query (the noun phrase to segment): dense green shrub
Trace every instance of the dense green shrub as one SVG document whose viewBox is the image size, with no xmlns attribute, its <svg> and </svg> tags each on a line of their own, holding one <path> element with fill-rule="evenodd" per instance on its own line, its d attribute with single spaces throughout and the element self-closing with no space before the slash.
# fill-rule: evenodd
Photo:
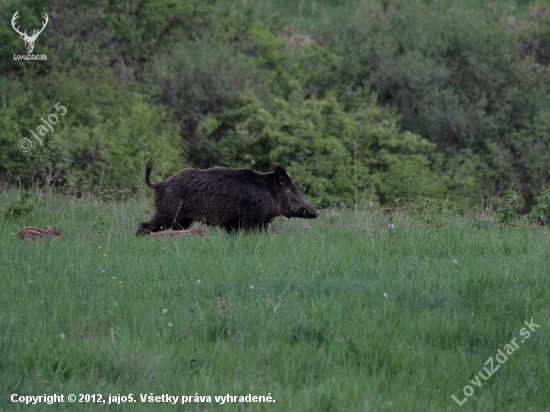
<svg viewBox="0 0 550 412">
<path fill-rule="evenodd" d="M 517 193 L 513 192 L 505 197 L 502 201 L 496 212 L 496 216 L 500 224 L 504 227 L 515 226 L 519 218 L 519 210 L 521 205 L 521 201 Z"/>
<path fill-rule="evenodd" d="M 158 50 L 170 47 L 170 43 L 193 35 L 210 27 L 210 20 L 215 16 L 213 6 L 208 2 L 197 0 L 187 0 L 183 2 L 175 0 L 132 0 L 122 3 L 107 0 L 83 1 L 68 3 L 63 0 L 54 0 L 44 3 L 27 0 L 12 0 L 3 5 L 2 12 L 4 24 L 0 25 L 0 52 L 2 56 L 11 56 L 15 53 L 22 54 L 24 50 L 21 38 L 16 34 L 8 23 L 17 9 L 20 16 L 18 21 L 22 29 L 28 28 L 27 32 L 32 34 L 32 28 L 40 28 L 44 13 L 48 13 L 50 18 L 48 25 L 37 41 L 35 53 L 48 55 L 48 60 L 22 62 L 7 58 L 0 60 L 0 71 L 1 75 L 15 74 L 26 77 L 29 67 L 43 75 L 47 73 L 59 71 L 64 72 L 67 68 L 84 67 L 112 67 L 123 79 L 140 70 L 140 66 L 154 58 Z"/>
<path fill-rule="evenodd" d="M 273 115 L 256 98 L 243 96 L 232 101 L 220 117 L 209 121 L 215 128 L 212 133 L 213 140 L 219 139 L 221 164 L 229 166 L 251 166 L 263 170 L 269 169 L 271 162 L 278 162 L 288 168 L 304 193 L 311 197 L 328 196 L 333 203 L 343 199 L 349 207 L 354 204 L 357 190 L 358 200 L 364 199 L 374 183 L 375 195 L 382 197 L 382 201 L 414 195 L 419 189 L 419 175 L 429 181 L 430 193 L 435 193 L 438 187 L 436 174 L 429 170 L 430 161 L 425 157 L 433 151 L 433 145 L 410 132 L 404 132 L 397 126 L 398 118 L 395 113 L 379 108 L 371 98 L 358 99 L 352 111 L 344 111 L 344 104 L 334 96 L 318 99 L 314 98 L 304 99 L 303 92 L 297 81 L 288 86 L 294 90 L 287 99 L 276 99 Z"/>
<path fill-rule="evenodd" d="M 261 95 L 264 89 L 264 78 L 251 59 L 221 44 L 206 39 L 175 45 L 167 52 L 159 56 L 150 67 L 146 78 L 149 83 L 155 83 L 158 100 L 163 104 L 172 108 L 183 129 L 183 138 L 189 143 L 190 159 L 196 166 L 206 167 L 217 162 L 219 157 L 219 149 L 210 138 L 210 128 L 205 126 L 208 121 L 208 116 L 217 114 L 237 93 L 249 91 Z"/>
<path fill-rule="evenodd" d="M 547 189 L 543 189 L 539 197 L 537 197 L 537 203 L 533 207 L 530 213 L 525 216 L 528 219 L 542 224 L 547 225 L 550 220 L 550 188 L 545 188 Z"/>
<path fill-rule="evenodd" d="M 32 197 L 31 193 L 26 191 L 22 191 L 18 200 L 14 200 L 3 209 L 2 215 L 4 219 L 16 218 L 19 217 L 24 216 L 33 212 L 35 208 L 34 204 L 28 202 Z"/>
<path fill-rule="evenodd" d="M 172 121 L 165 107 L 147 103 L 141 95 L 129 91 L 122 85 L 117 85 L 116 81 L 108 71 L 95 72 L 87 72 L 87 82 L 83 82 L 79 74 L 70 74 L 65 77 L 54 75 L 48 77 L 43 85 L 37 84 L 36 89 L 19 95 L 12 99 L 0 109 L 0 120 L 6 133 L 6 139 L 1 139 L 0 170 L 5 177 L 15 179 L 18 174 L 25 185 L 37 181 L 47 185 L 87 182 L 78 186 L 87 191 L 103 185 L 112 188 L 134 189 L 143 179 L 141 169 L 147 158 L 153 157 L 157 162 L 156 172 L 168 175 L 186 165 L 185 154 L 187 149 L 179 137 L 179 125 Z M 42 146 L 30 135 L 29 130 L 35 131 L 41 123 L 41 118 L 58 113 L 54 107 L 58 103 L 67 109 L 65 116 L 59 115 L 59 120 L 53 131 L 42 137 Z M 29 152 L 23 153 L 18 149 L 17 142 L 24 137 L 29 138 L 34 146 Z M 58 100 L 52 100 L 49 96 L 53 90 Z"/>
<path fill-rule="evenodd" d="M 518 25 L 510 24 L 509 15 L 495 11 L 486 13 L 464 7 L 461 3 L 440 3 L 429 6 L 420 2 L 389 2 L 385 5 L 367 7 L 352 17 L 346 16 L 319 29 L 318 35 L 323 36 L 342 57 L 342 67 L 347 87 L 353 90 L 366 87 L 376 90 L 379 103 L 397 108 L 402 117 L 402 126 L 436 144 L 439 152 L 446 156 L 441 168 L 451 180 L 451 194 L 462 196 L 473 189 L 461 182 L 473 179 L 478 189 L 488 182 L 493 182 L 502 188 L 517 182 L 519 192 L 530 204 L 537 192 L 532 189 L 541 185 L 547 177 L 535 172 L 547 164 L 544 155 L 549 138 L 547 130 L 533 140 L 533 133 L 541 127 L 540 121 L 550 106 L 549 71 L 536 62 L 537 54 L 533 52 L 533 42 L 526 42 Z M 466 163 L 472 166 L 465 170 L 459 166 Z M 534 140 L 537 150 L 530 144 Z"/>
</svg>

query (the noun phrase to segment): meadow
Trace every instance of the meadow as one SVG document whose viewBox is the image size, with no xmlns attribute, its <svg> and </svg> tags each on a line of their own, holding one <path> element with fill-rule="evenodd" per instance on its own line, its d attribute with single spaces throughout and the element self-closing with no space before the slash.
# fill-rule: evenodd
<svg viewBox="0 0 550 412">
<path fill-rule="evenodd" d="M 133 238 L 139 222 L 146 220 L 153 206 L 145 195 L 122 200 L 119 192 L 100 199 L 34 191 L 30 200 L 36 209 L 27 215 L 0 221 L 0 411 L 76 410 L 188 411 L 545 411 L 550 409 L 549 336 L 549 230 L 537 226 L 501 229 L 489 219 L 446 213 L 427 219 L 394 210 L 391 218 L 376 208 L 353 210 L 326 209 L 316 220 L 276 219 L 267 233 L 228 235 L 214 227 L 205 228 L 205 237 L 155 240 L 151 237 Z M 65 238 L 23 244 L 13 233 L 25 225 L 58 226 Z M 101 402 L 69 404 L 67 394 L 100 394 L 108 404 L 110 395 L 132 395 L 136 402 L 105 405 Z M 475 377 L 496 356 L 514 337 L 519 348 L 486 380 Z M 65 403 L 27 405 L 10 401 L 12 395 L 65 395 Z M 214 396 L 271 396 L 274 402 L 218 403 Z M 179 395 L 178 404 L 141 402 L 140 395 Z M 15 189 L 0 192 L 0 209 L 4 209 L 20 196 Z M 532 321 L 540 327 L 523 341 L 519 331 Z M 211 402 L 192 402 L 194 396 L 211 396 Z M 192 401 L 181 405 L 181 395 Z M 460 407 L 452 397 L 466 401 Z"/>
</svg>

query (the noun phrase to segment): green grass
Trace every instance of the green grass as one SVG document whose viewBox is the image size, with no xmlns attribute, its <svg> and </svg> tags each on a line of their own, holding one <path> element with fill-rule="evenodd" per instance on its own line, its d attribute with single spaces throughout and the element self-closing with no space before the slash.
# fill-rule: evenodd
<svg viewBox="0 0 550 412">
<path fill-rule="evenodd" d="M 133 239 L 138 223 L 147 219 L 152 207 L 149 200 L 99 201 L 34 194 L 32 200 L 36 207 L 32 214 L 0 223 L 0 410 L 107 410 L 103 404 L 25 405 L 9 401 L 12 393 L 27 395 L 60 394 L 133 394 L 138 403 L 108 406 L 109 411 L 189 410 L 312 411 L 542 411 L 550 410 L 549 335 L 549 231 L 538 228 L 502 230 L 492 225 L 476 229 L 473 219 L 455 218 L 438 228 L 406 216 L 395 216 L 391 240 L 386 217 L 375 211 L 325 211 L 317 220 L 277 219 L 268 233 L 230 236 L 215 228 L 207 228 L 205 238 L 183 238 L 156 242 L 151 238 Z M 489 357 L 515 337 L 521 347 L 479 388 L 470 383 Z M 11 233 L 26 225 L 59 226 L 65 239 L 24 244 Z M 142 403 L 138 394 L 212 396 L 212 403 L 175 405 Z M 272 395 L 274 403 L 238 403 L 217 405 L 214 395 Z M 519 343 L 519 332 L 531 318 L 541 328 L 523 343 Z M 461 408 L 450 397 L 464 398 L 462 388 L 470 384 L 475 392 Z M 0 192 L 1 210 L 17 197 L 17 191 Z"/>
</svg>

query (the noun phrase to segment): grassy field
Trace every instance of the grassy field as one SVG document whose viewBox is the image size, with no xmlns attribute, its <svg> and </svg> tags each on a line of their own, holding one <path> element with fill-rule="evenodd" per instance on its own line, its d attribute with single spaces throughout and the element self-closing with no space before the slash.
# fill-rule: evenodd
<svg viewBox="0 0 550 412">
<path fill-rule="evenodd" d="M 549 334 L 549 233 L 541 228 L 498 229 L 495 225 L 473 218 L 435 216 L 431 225 L 409 215 L 394 215 L 390 232 L 388 217 L 376 210 L 349 211 L 325 210 L 317 220 L 277 219 L 268 233 L 229 236 L 216 228 L 205 228 L 206 237 L 156 241 L 151 238 L 133 239 L 138 223 L 147 219 L 152 207 L 149 199 L 103 200 L 36 194 L 30 199 L 36 210 L 23 217 L 0 220 L 0 411 L 76 410 L 189 411 L 538 411 L 550 411 Z M 65 239 L 24 244 L 12 234 L 25 225 L 59 226 Z M 100 395 L 108 403 L 110 395 L 133 395 L 133 404 L 68 403 L 68 394 Z M 519 347 L 486 381 L 478 376 L 489 363 L 514 338 Z M 11 402 L 12 394 L 28 396 L 63 394 L 65 403 L 28 405 Z M 274 403 L 217 401 L 215 396 L 272 396 Z M 178 405 L 142 402 L 140 395 L 178 395 Z M 1 211 L 19 196 L 15 190 L 0 192 Z M 538 325 L 528 339 L 519 333 L 531 320 Z M 202 402 L 193 402 L 194 395 L 206 397 Z M 190 397 L 184 406 L 180 396 Z"/>
</svg>

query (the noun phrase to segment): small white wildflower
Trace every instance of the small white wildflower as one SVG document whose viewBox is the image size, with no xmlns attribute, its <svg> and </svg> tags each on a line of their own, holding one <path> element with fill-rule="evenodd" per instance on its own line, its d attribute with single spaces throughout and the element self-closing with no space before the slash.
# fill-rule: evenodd
<svg viewBox="0 0 550 412">
<path fill-rule="evenodd" d="M 61 333 L 59 337 L 61 338 L 59 339 L 65 339 L 66 335 L 63 333 Z"/>
<path fill-rule="evenodd" d="M 394 227 L 395 227 L 393 223 L 391 223 L 388 225 L 389 229 L 394 229 Z"/>
<path fill-rule="evenodd" d="M 168 323 L 169 328 L 170 327 L 173 327 L 173 324 L 172 323 Z"/>
<path fill-rule="evenodd" d="M 165 307 L 162 311 L 164 314 L 168 313 L 168 309 L 166 308 Z"/>
<path fill-rule="evenodd" d="M 116 277 L 113 276 L 112 279 L 115 280 L 116 280 Z"/>
<path fill-rule="evenodd" d="M 200 285 L 200 280 L 198 280 L 194 283 L 198 285 L 199 283 Z"/>
<path fill-rule="evenodd" d="M 456 260 L 453 260 L 454 265 L 455 264 L 458 264 L 458 260 L 454 259 Z"/>
<path fill-rule="evenodd" d="M 388 294 L 386 292 L 382 295 L 387 299 L 388 298 Z"/>
<path fill-rule="evenodd" d="M 252 284 L 251 286 L 250 284 L 249 289 L 255 289 L 255 288 Z"/>
</svg>

